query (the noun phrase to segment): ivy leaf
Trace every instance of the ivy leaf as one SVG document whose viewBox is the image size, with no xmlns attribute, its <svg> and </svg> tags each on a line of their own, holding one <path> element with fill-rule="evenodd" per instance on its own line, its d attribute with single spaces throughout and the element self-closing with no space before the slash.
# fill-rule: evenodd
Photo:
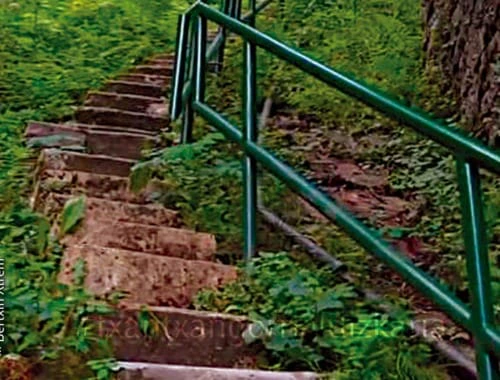
<svg viewBox="0 0 500 380">
<path fill-rule="evenodd" d="M 86 198 L 82 194 L 82 196 L 68 200 L 65 205 L 62 213 L 60 233 L 63 236 L 75 228 L 80 221 L 84 218 L 85 210 L 85 206 Z"/>
<path fill-rule="evenodd" d="M 153 171 L 151 167 L 151 162 L 142 162 L 144 163 L 139 163 L 135 165 L 132 169 L 130 177 L 130 187 L 133 192 L 137 193 L 146 187 L 152 177 Z"/>
<path fill-rule="evenodd" d="M 149 335 L 149 334 L 151 327 L 150 317 L 148 311 L 144 309 L 143 309 L 139 312 L 138 319 L 139 328 L 141 332 L 141 333 L 145 335 Z"/>
<path fill-rule="evenodd" d="M 316 305 L 318 312 L 325 310 L 334 309 L 342 309 L 344 305 L 334 294 L 329 293 L 324 296 L 318 301 Z"/>
<path fill-rule="evenodd" d="M 269 335 L 269 326 L 271 322 L 263 320 L 259 320 L 248 325 L 246 329 L 243 331 L 242 336 L 246 344 L 250 344 L 256 341 L 263 339 Z"/>
<path fill-rule="evenodd" d="M 297 296 L 304 296 L 308 294 L 309 293 L 309 289 L 305 286 L 303 281 L 301 277 L 296 277 L 288 282 L 288 289 L 291 294 Z"/>
<path fill-rule="evenodd" d="M 83 285 L 85 279 L 86 271 L 86 265 L 85 261 L 81 258 L 79 258 L 76 262 L 73 268 L 73 276 L 75 285 L 79 286 Z"/>
<path fill-rule="evenodd" d="M 50 229 L 50 225 L 48 221 L 44 218 L 41 218 L 38 223 L 37 235 L 36 246 L 38 254 L 43 254 L 47 246 L 49 233 Z"/>
<path fill-rule="evenodd" d="M 302 346 L 301 340 L 296 337 L 292 335 L 278 326 L 273 329 L 270 341 L 266 342 L 266 348 L 275 351 L 284 351 L 291 348 L 297 348 Z"/>
</svg>

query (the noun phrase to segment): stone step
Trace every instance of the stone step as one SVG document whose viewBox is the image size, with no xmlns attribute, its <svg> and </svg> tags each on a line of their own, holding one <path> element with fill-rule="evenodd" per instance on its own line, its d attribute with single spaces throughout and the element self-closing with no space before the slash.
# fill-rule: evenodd
<svg viewBox="0 0 500 380">
<path fill-rule="evenodd" d="M 119 370 L 117 376 L 117 380 L 194 380 L 192 379 L 201 380 L 317 380 L 322 378 L 311 372 L 277 372 L 249 369 L 221 368 L 197 366 L 188 366 L 164 364 L 155 364 L 144 362 L 119 362 Z"/>
<path fill-rule="evenodd" d="M 175 58 L 160 58 L 154 57 L 148 61 L 148 65 L 157 65 L 169 67 L 173 68 L 175 63 Z"/>
<path fill-rule="evenodd" d="M 204 366 L 231 367 L 237 366 L 244 367 L 255 367 L 255 347 L 247 347 L 242 338 L 242 332 L 246 329 L 248 322 L 246 318 L 225 314 L 182 309 L 167 307 L 149 307 L 147 312 L 152 328 L 146 336 L 139 327 L 138 319 L 141 310 L 140 306 L 128 305 L 111 315 L 94 317 L 99 335 L 110 339 L 114 348 L 114 355 L 117 360 Z M 172 377 L 163 377 L 164 380 Z"/>
<path fill-rule="evenodd" d="M 97 155 L 75 152 L 64 151 L 52 148 L 43 150 L 41 156 L 43 170 L 79 171 L 92 173 L 96 174 L 107 175 L 126 177 L 129 175 L 131 167 L 137 162 L 134 160 L 112 157 L 105 155 Z"/>
<path fill-rule="evenodd" d="M 68 246 L 75 244 L 86 244 L 112 248 L 124 249 L 134 251 L 193 260 L 212 260 L 216 250 L 216 244 L 214 236 L 210 234 L 175 228 L 122 222 L 115 220 L 112 215 L 107 218 L 97 219 L 85 219 L 80 228 L 72 235 L 67 236 L 63 241 Z"/>
<path fill-rule="evenodd" d="M 85 148 L 87 143 L 86 133 L 70 127 L 60 127 L 59 125 L 55 124 L 39 122 L 29 122 L 28 126 L 25 132 L 25 136 L 28 146 L 39 148 L 55 148 L 60 147 L 77 146 Z"/>
<path fill-rule="evenodd" d="M 64 126 L 42 125 L 45 123 L 37 123 L 32 128 L 32 124 L 29 125 L 26 134 L 33 136 L 28 138 L 30 145 L 46 148 L 61 148 L 69 146 L 81 146 L 87 153 L 103 155 L 114 157 L 133 159 L 138 159 L 142 157 L 142 150 L 148 147 L 153 147 L 159 142 L 159 138 L 148 135 L 126 132 L 102 131 L 87 129 L 81 129 L 81 132 L 71 127 Z M 34 134 L 38 134 L 38 136 L 33 137 Z M 54 138 L 52 141 L 50 137 Z"/>
<path fill-rule="evenodd" d="M 237 272 L 235 267 L 204 261 L 183 259 L 165 256 L 153 255 L 139 252 L 89 245 L 71 245 L 65 249 L 59 279 L 62 283 L 71 284 L 73 277 L 73 269 L 79 258 L 86 262 L 87 275 L 85 279 L 85 287 L 92 293 L 98 296 L 106 296 L 118 291 L 124 293 L 125 297 L 122 301 L 126 303 L 142 303 L 152 306 L 158 306 L 189 307 L 197 293 L 201 290 L 206 288 L 215 289 L 228 282 L 236 280 Z"/>
<path fill-rule="evenodd" d="M 157 145 L 159 141 L 159 138 L 137 134 L 117 132 L 106 132 L 97 131 L 87 134 L 87 151 L 92 154 L 99 155 L 109 155 L 107 156 L 137 160 L 143 156 L 142 151 L 147 148 L 151 148 Z"/>
<path fill-rule="evenodd" d="M 166 110 L 166 103 L 161 99 L 137 95 L 131 95 L 114 93 L 104 92 L 90 92 L 85 102 L 85 106 L 111 108 L 129 111 L 149 114 L 151 113 L 152 105 L 163 106 Z"/>
<path fill-rule="evenodd" d="M 163 66 L 165 65 L 151 65 L 147 64 L 149 65 L 142 65 L 136 66 L 133 70 L 134 73 L 144 74 L 151 75 L 172 76 L 173 72 L 173 65 Z"/>
<path fill-rule="evenodd" d="M 166 53 L 164 54 L 159 54 L 152 57 L 151 60 L 159 59 L 162 60 L 170 60 L 175 61 L 175 53 Z"/>
<path fill-rule="evenodd" d="M 169 123 L 169 119 L 164 116 L 160 116 L 156 114 L 148 114 L 136 112 L 132 112 L 110 108 L 100 107 L 81 107 L 75 112 L 75 117 L 78 122 L 88 124 L 113 125 L 131 128 L 148 130 L 149 131 L 159 131 L 168 127 Z"/>
<path fill-rule="evenodd" d="M 144 74 L 125 74 L 118 77 L 117 81 L 138 83 L 149 84 L 162 87 L 163 91 L 162 96 L 165 96 L 165 90 L 167 86 L 171 83 L 171 77 L 169 76 L 150 75 Z"/>
<path fill-rule="evenodd" d="M 117 81 L 115 80 L 107 82 L 105 86 L 103 91 L 135 95 L 139 95 L 151 97 L 161 98 L 166 95 L 166 91 L 164 86 L 156 84 L 150 83 L 143 83 L 136 81 Z"/>
<path fill-rule="evenodd" d="M 150 136 L 156 136 L 156 132 L 116 126 L 111 126 L 92 124 L 65 123 L 63 124 L 34 121 L 30 121 L 26 130 L 25 135 L 26 138 L 49 136 L 59 134 L 68 133 L 73 134 L 71 133 L 79 134 L 77 133 L 87 134 L 94 131 L 107 132 L 114 132 L 129 133 Z"/>
<path fill-rule="evenodd" d="M 86 204 L 85 219 L 95 220 L 96 219 L 103 219 L 112 215 L 115 220 L 123 222 L 152 225 L 167 227 L 181 227 L 182 225 L 178 212 L 156 204 L 138 204 L 127 202 L 109 200 L 101 198 L 87 197 Z M 51 193 L 45 203 L 44 215 L 60 214 L 66 202 L 72 198 L 72 195 L 64 194 Z"/>
<path fill-rule="evenodd" d="M 151 202 L 152 195 L 160 188 L 160 184 L 152 183 L 143 191 L 138 194 L 133 193 L 129 189 L 129 182 L 128 178 L 77 171 L 51 170 L 45 170 L 40 173 L 37 183 L 34 196 L 31 201 L 32 205 L 39 211 L 43 207 L 43 203 L 51 193 L 71 195 L 79 195 L 84 194 L 90 197 L 100 198 L 108 200 L 130 202 L 141 204 L 145 204 Z"/>
</svg>

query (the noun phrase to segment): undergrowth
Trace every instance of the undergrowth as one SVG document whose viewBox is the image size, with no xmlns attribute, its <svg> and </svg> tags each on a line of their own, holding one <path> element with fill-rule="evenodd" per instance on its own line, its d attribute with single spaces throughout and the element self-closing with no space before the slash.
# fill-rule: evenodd
<svg viewBox="0 0 500 380">
<path fill-rule="evenodd" d="M 80 379 L 92 377 L 103 379 L 111 377 L 112 355 L 103 340 L 98 339 L 91 327 L 88 315 L 106 311 L 105 306 L 86 294 L 81 285 L 69 287 L 58 284 L 57 278 L 61 253 L 57 240 L 50 236 L 48 220 L 28 209 L 28 199 L 31 188 L 30 176 L 35 153 L 26 148 L 23 142 L 23 133 L 28 120 L 57 121 L 69 119 L 75 105 L 80 103 L 87 90 L 96 88 L 106 80 L 154 53 L 171 49 L 175 40 L 175 23 L 178 13 L 187 5 L 181 0 L 153 0 L 146 2 L 126 0 L 27 0 L 22 2 L 0 1 L 0 257 L 5 260 L 6 286 L 6 310 L 5 341 L 2 345 L 3 353 L 18 354 L 28 358 L 27 370 L 44 375 L 49 379 Z M 80 265 L 76 270 L 81 277 L 86 270 Z M 0 361 L 0 370 L 3 371 L 5 362 Z"/>
<path fill-rule="evenodd" d="M 310 264 L 299 263 L 287 253 L 262 253 L 245 268 L 245 275 L 236 282 L 225 286 L 223 290 L 216 292 L 208 291 L 199 293 L 196 302 L 197 308 L 248 315 L 253 322 L 242 335 L 248 344 L 259 342 L 270 352 L 259 365 L 275 369 L 312 370 L 328 373 L 332 379 L 447 379 L 447 376 L 428 348 L 409 335 L 406 326 L 407 316 L 403 315 L 390 317 L 376 312 L 374 306 L 362 300 L 353 286 L 339 281 L 329 268 L 319 268 Z"/>
</svg>

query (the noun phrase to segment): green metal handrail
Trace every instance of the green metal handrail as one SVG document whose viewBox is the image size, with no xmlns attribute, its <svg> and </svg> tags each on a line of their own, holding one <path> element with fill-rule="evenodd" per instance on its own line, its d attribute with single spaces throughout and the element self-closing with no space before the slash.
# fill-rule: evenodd
<svg viewBox="0 0 500 380">
<path fill-rule="evenodd" d="M 257 163 L 285 183 L 289 188 L 312 204 L 331 221 L 341 227 L 364 248 L 384 262 L 441 308 L 458 323 L 472 333 L 475 338 L 476 362 L 480 378 L 489 380 L 500 379 L 498 363 L 500 352 L 500 334 L 494 323 L 490 273 L 480 185 L 479 166 L 500 175 L 500 154 L 487 146 L 457 130 L 438 122 L 419 110 L 405 106 L 397 101 L 350 78 L 253 28 L 254 16 L 248 20 L 248 25 L 229 15 L 198 2 L 179 18 L 177 54 L 171 101 L 171 115 L 174 120 L 183 114 L 182 142 L 192 141 L 192 128 L 194 112 L 220 131 L 230 140 L 240 146 L 245 153 L 244 166 L 244 257 L 249 260 L 256 251 Z M 448 149 L 456 158 L 469 283 L 472 304 L 470 308 L 438 281 L 415 265 L 403 255 L 373 233 L 371 229 L 345 210 L 295 171 L 257 143 L 256 102 L 256 46 L 264 49 L 334 88 L 403 123 Z M 205 103 L 206 29 L 207 20 L 214 22 L 245 40 L 245 66 L 243 91 L 243 132 L 236 127 Z M 192 26 L 190 63 L 187 69 L 188 33 Z M 183 96 L 184 86 L 194 89 Z M 251 10 L 256 11 L 255 2 L 251 0 Z"/>
</svg>

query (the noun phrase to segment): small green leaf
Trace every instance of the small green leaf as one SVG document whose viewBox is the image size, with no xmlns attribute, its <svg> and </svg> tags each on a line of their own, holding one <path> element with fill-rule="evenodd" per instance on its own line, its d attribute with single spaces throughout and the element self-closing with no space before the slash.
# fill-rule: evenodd
<svg viewBox="0 0 500 380">
<path fill-rule="evenodd" d="M 85 210 L 85 206 L 86 198 L 82 194 L 82 196 L 68 200 L 65 205 L 62 213 L 60 233 L 63 236 L 75 228 L 80 221 L 84 218 Z"/>
<path fill-rule="evenodd" d="M 316 306 L 318 311 L 328 310 L 329 309 L 342 309 L 343 307 L 343 303 L 336 298 L 334 294 L 327 294 L 321 298 L 317 303 Z"/>
<path fill-rule="evenodd" d="M 257 321 L 248 325 L 246 329 L 243 331 L 242 336 L 246 344 L 250 344 L 254 342 L 262 339 L 266 337 L 269 333 L 269 321 L 260 320 L 262 321 Z"/>
<path fill-rule="evenodd" d="M 139 328 L 141 332 L 141 333 L 145 335 L 149 335 L 151 328 L 150 316 L 148 311 L 144 309 L 143 309 L 139 312 L 138 319 Z"/>
<path fill-rule="evenodd" d="M 146 162 L 142 163 L 137 163 L 132 169 L 130 177 L 130 187 L 133 192 L 137 193 L 146 187 L 150 180 L 152 176 L 153 172 L 150 166 L 150 162 Z"/>
<path fill-rule="evenodd" d="M 50 225 L 48 221 L 44 218 L 41 218 L 38 223 L 37 235 L 36 246 L 38 254 L 43 254 L 47 246 L 49 233 L 50 229 Z"/>
</svg>

